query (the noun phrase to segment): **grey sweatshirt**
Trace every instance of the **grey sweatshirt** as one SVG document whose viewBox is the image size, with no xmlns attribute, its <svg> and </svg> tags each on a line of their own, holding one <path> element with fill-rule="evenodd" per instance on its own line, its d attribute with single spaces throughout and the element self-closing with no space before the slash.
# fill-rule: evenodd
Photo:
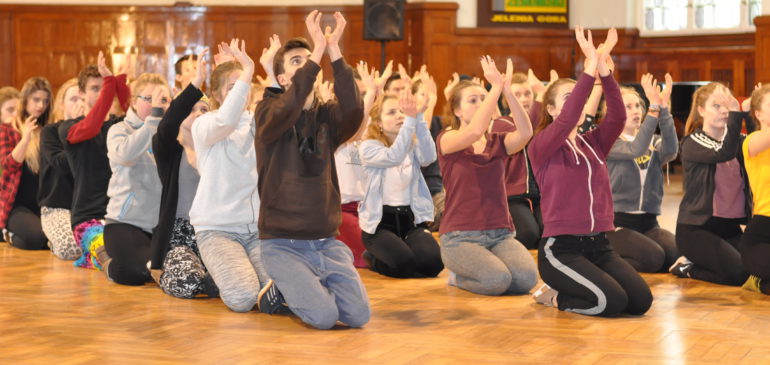
<svg viewBox="0 0 770 365">
<path fill-rule="evenodd" d="M 159 214 L 161 195 L 161 184 L 151 149 L 152 137 L 156 132 L 160 118 L 147 116 L 146 121 L 141 120 L 131 107 L 124 120 L 110 127 L 107 136 L 107 153 L 112 174 L 107 191 L 109 199 L 106 218 L 110 220 L 133 225 L 147 232 L 151 232 L 152 228 L 157 224 Z"/>
<path fill-rule="evenodd" d="M 636 136 L 631 142 L 620 138 L 615 142 L 607 158 L 607 166 L 609 171 L 614 207 L 614 212 L 633 212 L 640 211 L 657 215 L 661 214 L 661 206 L 663 195 L 663 173 L 662 166 L 675 158 L 678 152 L 678 142 L 673 120 L 668 108 L 662 108 L 658 119 L 647 114 Z M 646 167 L 647 173 L 643 184 L 641 180 L 641 170 Z M 659 124 L 662 135 L 653 134 Z"/>
<path fill-rule="evenodd" d="M 254 140 L 255 124 L 253 114 L 244 110 L 248 98 L 250 85 L 239 80 L 230 91 L 219 109 L 200 116 L 192 126 L 192 133 L 197 160 L 197 166 L 200 177 L 198 188 L 190 212 L 190 221 L 197 232 L 212 230 L 236 233 L 246 233 L 257 232 L 257 224 L 260 202 L 257 186 L 258 181 Z"/>
</svg>

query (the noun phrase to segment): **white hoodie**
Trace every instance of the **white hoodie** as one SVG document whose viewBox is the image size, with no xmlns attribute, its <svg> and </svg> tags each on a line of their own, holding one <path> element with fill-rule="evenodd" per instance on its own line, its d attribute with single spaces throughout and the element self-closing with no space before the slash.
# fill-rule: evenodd
<svg viewBox="0 0 770 365">
<path fill-rule="evenodd" d="M 229 92 L 220 109 L 200 116 L 193 125 L 192 134 L 197 160 L 197 167 L 201 178 L 190 212 L 190 221 L 197 232 L 212 230 L 236 233 L 246 233 L 257 232 L 257 226 L 259 207 L 258 181 L 254 140 L 255 122 L 252 113 L 243 110 L 248 100 L 250 85 L 239 80 Z"/>
</svg>

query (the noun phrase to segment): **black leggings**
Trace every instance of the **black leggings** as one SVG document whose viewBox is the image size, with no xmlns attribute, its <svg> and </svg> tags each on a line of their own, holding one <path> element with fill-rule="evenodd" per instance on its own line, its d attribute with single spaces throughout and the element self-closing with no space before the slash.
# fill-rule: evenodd
<svg viewBox="0 0 770 365">
<path fill-rule="evenodd" d="M 616 212 L 614 224 L 619 230 L 606 233 L 607 237 L 615 251 L 638 271 L 647 273 L 664 272 L 675 262 L 679 255 L 676 245 L 674 234 L 659 227 L 656 215 L 647 213 L 643 214 L 632 214 Z"/>
<path fill-rule="evenodd" d="M 742 260 L 744 266 L 748 272 L 762 279 L 762 286 L 770 287 L 770 217 L 755 214 L 747 226 L 742 238 L 739 246 Z M 770 294 L 769 288 L 762 288 L 763 292 Z"/>
<path fill-rule="evenodd" d="M 365 247 L 373 258 L 370 269 L 383 275 L 397 278 L 436 277 L 444 268 L 441 258 L 439 246 L 425 224 L 415 226 L 413 213 L 409 207 L 398 207 L 384 206 L 381 221 L 373 235 L 362 231 L 362 240 Z"/>
<path fill-rule="evenodd" d="M 604 233 L 593 236 L 575 236 L 567 235 L 543 238 L 538 253 L 538 265 L 541 277 L 545 283 L 558 292 L 557 301 L 559 309 L 586 315 L 613 315 L 623 313 L 635 315 L 642 315 L 650 308 L 653 297 L 648 285 L 630 265 L 613 251 Z"/>
<path fill-rule="evenodd" d="M 543 229 L 542 216 L 539 203 L 539 199 L 532 199 L 519 196 L 509 196 L 508 201 L 509 211 L 512 218 L 516 233 L 516 239 L 522 243 L 528 249 L 533 250 L 538 249 L 539 243 Z"/>
<path fill-rule="evenodd" d="M 151 235 L 137 227 L 129 224 L 109 222 L 104 228 L 104 240 L 105 248 L 108 254 L 112 259 L 108 268 L 108 277 L 118 284 L 129 285 L 142 285 L 152 280 L 150 273 L 146 265 L 150 258 L 150 250 Z"/>
<path fill-rule="evenodd" d="M 743 265 L 738 246 L 742 233 L 738 219 L 731 219 L 712 217 L 705 224 L 700 226 L 696 225 L 678 224 L 676 231 L 676 243 L 680 252 L 695 264 L 690 273 L 691 278 L 725 285 L 740 286 L 746 281 L 749 275 Z"/>
<path fill-rule="evenodd" d="M 37 214 L 27 207 L 21 206 L 15 206 L 10 213 L 7 223 L 7 230 L 13 235 L 9 243 L 14 247 L 26 250 L 39 250 L 48 249 L 47 244 L 48 240 L 43 231 L 39 214 Z"/>
</svg>

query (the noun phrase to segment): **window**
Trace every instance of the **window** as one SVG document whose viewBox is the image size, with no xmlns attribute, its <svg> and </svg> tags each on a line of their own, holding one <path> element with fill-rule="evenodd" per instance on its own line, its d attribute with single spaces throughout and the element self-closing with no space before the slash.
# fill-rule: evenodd
<svg viewBox="0 0 770 365">
<path fill-rule="evenodd" d="M 762 0 L 638 0 L 641 10 L 641 34 L 646 35 L 663 35 L 705 33 L 723 33 L 750 32 L 754 30 L 753 21 L 754 17 L 761 14 Z"/>
</svg>

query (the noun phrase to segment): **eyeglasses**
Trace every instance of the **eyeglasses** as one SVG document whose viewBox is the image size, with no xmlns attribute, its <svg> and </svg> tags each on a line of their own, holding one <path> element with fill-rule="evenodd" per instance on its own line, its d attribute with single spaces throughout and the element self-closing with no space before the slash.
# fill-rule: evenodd
<svg viewBox="0 0 770 365">
<path fill-rule="evenodd" d="M 136 97 L 145 101 L 146 102 L 151 103 L 152 101 L 152 97 L 150 96 L 144 96 L 138 95 Z M 168 103 L 168 99 L 166 97 L 162 97 L 164 98 L 161 98 L 161 104 L 165 104 Z"/>
</svg>

